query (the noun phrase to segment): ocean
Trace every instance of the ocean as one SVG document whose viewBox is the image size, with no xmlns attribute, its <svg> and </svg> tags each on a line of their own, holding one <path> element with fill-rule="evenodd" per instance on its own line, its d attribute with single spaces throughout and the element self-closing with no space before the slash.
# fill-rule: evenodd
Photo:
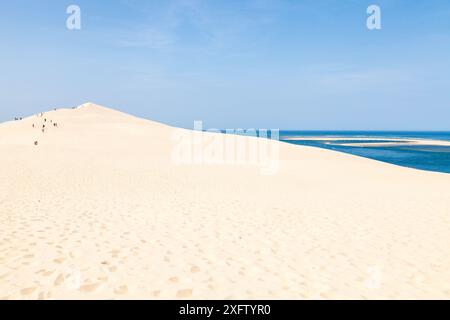
<svg viewBox="0 0 450 320">
<path fill-rule="evenodd" d="M 280 131 L 280 140 L 289 143 L 316 147 L 338 151 L 385 162 L 401 166 L 423 170 L 450 173 L 450 146 L 416 145 L 410 145 L 370 146 L 371 142 L 372 143 L 387 142 L 392 142 L 391 139 L 399 139 L 398 141 L 409 139 L 441 140 L 450 141 L 450 132 L 398 132 L 378 131 L 374 132 L 368 131 L 303 131 L 287 130 L 285 131 Z M 339 145 L 345 143 L 356 143 L 363 142 L 369 146 L 357 146 Z M 308 140 L 307 137 L 320 137 L 322 140 Z M 286 140 L 292 137 L 300 137 L 304 140 Z M 336 138 L 343 138 L 343 140 L 336 140 Z M 357 140 L 363 138 L 365 141 Z"/>
</svg>

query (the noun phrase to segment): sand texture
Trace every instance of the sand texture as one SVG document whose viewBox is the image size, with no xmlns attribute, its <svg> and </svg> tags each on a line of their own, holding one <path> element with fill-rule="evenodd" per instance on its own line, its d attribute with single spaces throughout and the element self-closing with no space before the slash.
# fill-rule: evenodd
<svg viewBox="0 0 450 320">
<path fill-rule="evenodd" d="M 450 298 L 450 175 L 409 169 L 332 151 L 277 142 L 280 154 L 279 172 L 272 175 L 262 175 L 258 167 L 250 165 L 176 165 L 173 160 L 173 128 L 92 104 L 87 104 L 75 109 L 61 109 L 0 125 L 0 299 L 309 299 Z M 251 139 L 244 137 L 230 136 L 226 139 Z"/>
</svg>

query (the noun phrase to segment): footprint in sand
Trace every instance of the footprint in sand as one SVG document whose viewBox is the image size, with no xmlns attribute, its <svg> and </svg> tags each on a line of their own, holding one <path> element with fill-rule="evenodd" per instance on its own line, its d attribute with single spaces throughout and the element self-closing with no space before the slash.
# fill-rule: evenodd
<svg viewBox="0 0 450 320">
<path fill-rule="evenodd" d="M 53 261 L 58 264 L 62 264 L 65 260 L 66 259 L 62 257 L 60 258 L 54 259 Z"/>
<path fill-rule="evenodd" d="M 192 296 L 193 290 L 191 289 L 184 289 L 177 291 L 176 297 L 179 298 L 188 298 Z"/>
<path fill-rule="evenodd" d="M 43 276 L 47 277 L 51 276 L 54 272 L 55 271 L 44 271 L 43 274 Z"/>
<path fill-rule="evenodd" d="M 38 296 L 38 300 L 45 300 L 51 298 L 51 294 L 52 296 L 51 292 L 40 292 Z"/>
<path fill-rule="evenodd" d="M 65 278 L 63 274 L 59 274 L 57 278 L 55 279 L 54 284 L 55 286 L 59 286 L 60 285 L 64 282 Z"/>
<path fill-rule="evenodd" d="M 192 266 L 191 269 L 192 274 L 193 273 L 197 273 L 200 272 L 200 268 L 197 266 Z"/>
<path fill-rule="evenodd" d="M 5 274 L 0 275 L 0 279 L 3 279 L 9 276 L 9 273 L 5 273 Z"/>
<path fill-rule="evenodd" d="M 35 286 L 36 287 L 31 287 L 25 288 L 20 291 L 21 295 L 26 296 L 28 296 L 32 294 L 36 291 L 37 287 Z"/>
<path fill-rule="evenodd" d="M 116 266 L 112 266 L 107 269 L 111 272 L 116 272 L 118 268 Z"/>
<path fill-rule="evenodd" d="M 88 284 L 81 286 L 79 290 L 82 292 L 84 292 L 88 293 L 93 292 L 99 288 L 101 284 L 102 283 L 91 283 L 93 284 Z"/>
<path fill-rule="evenodd" d="M 121 295 L 129 293 L 128 292 L 128 287 L 125 285 L 119 287 L 114 290 L 114 293 Z"/>
<path fill-rule="evenodd" d="M 155 297 L 159 297 L 161 291 L 159 290 L 157 290 L 153 292 L 153 296 Z"/>
<path fill-rule="evenodd" d="M 112 250 L 111 253 L 111 257 L 113 258 L 117 258 L 120 252 L 119 250 Z"/>
</svg>

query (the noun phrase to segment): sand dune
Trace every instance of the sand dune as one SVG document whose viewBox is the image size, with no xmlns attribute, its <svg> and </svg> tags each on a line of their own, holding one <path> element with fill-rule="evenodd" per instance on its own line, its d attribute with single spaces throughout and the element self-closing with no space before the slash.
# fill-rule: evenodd
<svg viewBox="0 0 450 320">
<path fill-rule="evenodd" d="M 0 299 L 186 299 L 231 299 L 402 298 L 450 298 L 450 175 L 409 169 L 331 151 L 276 142 L 280 153 L 279 172 L 273 175 L 263 175 L 256 166 L 216 165 L 175 165 L 172 157 L 174 128 L 90 104 L 74 109 L 62 109 L 0 125 Z M 230 135 L 227 139 L 250 139 Z"/>
</svg>

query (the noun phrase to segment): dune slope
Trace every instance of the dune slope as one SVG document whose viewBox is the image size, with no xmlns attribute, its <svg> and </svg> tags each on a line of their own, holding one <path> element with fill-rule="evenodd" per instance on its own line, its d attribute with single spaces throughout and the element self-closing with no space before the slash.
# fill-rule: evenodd
<svg viewBox="0 0 450 320">
<path fill-rule="evenodd" d="M 155 299 L 178 298 L 198 299 L 357 298 L 450 298 L 450 175 L 409 169 L 326 150 L 291 145 L 277 142 L 280 154 L 279 172 L 265 176 L 255 166 L 217 165 L 176 165 L 172 157 L 174 145 L 173 136 L 175 128 L 141 119 L 93 104 L 86 104 L 75 109 L 61 109 L 0 125 L 0 299 Z M 249 139 L 235 136 L 226 139 Z"/>
</svg>

